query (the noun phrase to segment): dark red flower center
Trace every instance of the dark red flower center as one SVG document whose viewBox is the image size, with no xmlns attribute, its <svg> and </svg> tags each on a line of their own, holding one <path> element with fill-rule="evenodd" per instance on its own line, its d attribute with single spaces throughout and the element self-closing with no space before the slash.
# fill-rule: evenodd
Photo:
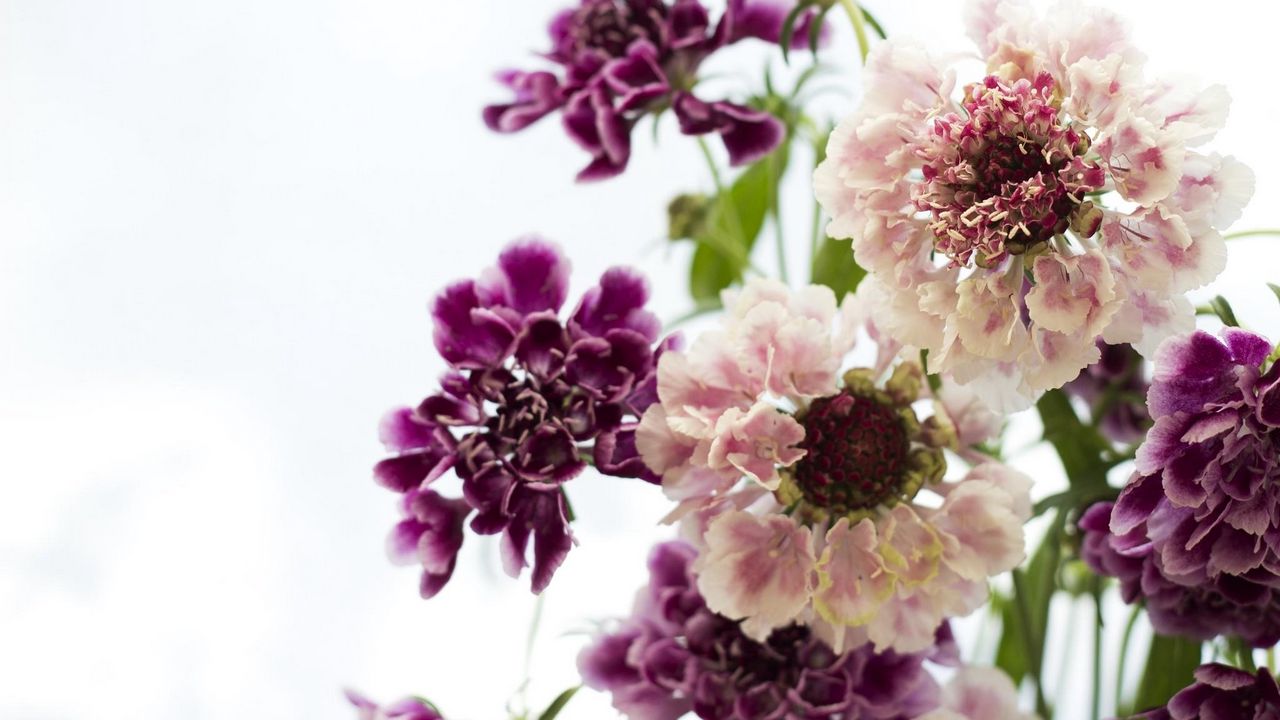
<svg viewBox="0 0 1280 720">
<path fill-rule="evenodd" d="M 963 114 L 953 113 L 937 118 L 921 153 L 924 182 L 915 187 L 915 207 L 931 215 L 936 248 L 958 265 L 977 264 L 990 267 L 1010 255 L 1022 254 L 1075 226 L 1090 236 L 1096 229 L 1086 215 L 1085 195 L 1102 187 L 1106 176 L 1100 166 L 1083 158 L 1091 146 L 1089 137 L 1071 126 L 1060 113 L 1055 98 L 1056 86 L 1050 74 L 1043 73 L 1033 80 L 1023 79 L 1010 84 L 993 75 L 967 88 Z"/>
<path fill-rule="evenodd" d="M 571 41 L 579 51 L 590 49 L 603 51 L 608 57 L 622 57 L 634 39 L 659 39 L 657 21 L 662 17 L 646 2 L 619 2 L 615 0 L 595 0 L 585 4 L 576 11 L 570 26 Z"/>
<path fill-rule="evenodd" d="M 897 494 L 901 490 L 906 472 L 910 441 L 902 420 L 893 408 L 871 398 L 853 394 L 846 390 L 837 395 L 817 400 L 811 405 L 803 420 L 806 436 L 800 445 L 808 454 L 794 467 L 795 479 L 806 501 L 840 515 L 856 510 L 873 508 Z"/>
</svg>

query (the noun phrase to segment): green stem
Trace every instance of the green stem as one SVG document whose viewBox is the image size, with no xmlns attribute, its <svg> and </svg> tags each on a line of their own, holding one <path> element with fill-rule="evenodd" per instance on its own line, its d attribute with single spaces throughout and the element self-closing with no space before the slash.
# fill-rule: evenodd
<svg viewBox="0 0 1280 720">
<path fill-rule="evenodd" d="M 1101 578 L 1095 575 L 1092 579 L 1092 595 L 1096 612 L 1093 639 L 1092 711 L 1090 718 L 1100 718 L 1102 674 L 1103 614 L 1103 603 L 1101 589 Z"/>
<path fill-rule="evenodd" d="M 1011 572 L 1014 588 L 1015 609 L 1022 628 L 1022 636 L 1029 669 L 1034 683 L 1036 708 L 1040 716 L 1046 720 L 1051 717 L 1045 697 L 1042 682 L 1041 667 L 1042 657 L 1039 638 L 1035 636 L 1027 603 L 1025 583 L 1020 569 L 1015 569 Z"/>
<path fill-rule="evenodd" d="M 813 213 L 812 231 L 810 241 L 810 279 L 814 276 L 819 251 L 820 241 L 822 209 L 819 203 L 815 199 Z"/>
<path fill-rule="evenodd" d="M 1266 652 L 1267 666 L 1268 670 L 1274 674 L 1276 671 L 1276 655 L 1275 646 L 1267 648 Z"/>
<path fill-rule="evenodd" d="M 1116 701 L 1117 707 L 1122 702 L 1126 668 L 1131 640 L 1137 621 L 1141 614 L 1141 605 L 1135 605 L 1132 610 L 1123 632 L 1118 661 L 1116 680 Z"/>
<path fill-rule="evenodd" d="M 870 49 L 865 17 L 856 0 L 840 0 L 841 4 L 851 21 L 858 44 L 861 62 L 865 65 Z"/>
<path fill-rule="evenodd" d="M 784 283 L 788 283 L 788 274 L 784 230 L 780 213 L 778 180 L 780 176 L 778 165 L 779 159 L 777 151 L 770 155 L 769 200 L 775 229 L 776 247 L 780 280 Z"/>
<path fill-rule="evenodd" d="M 717 164 L 708 144 L 703 136 L 698 136 L 696 140 L 706 162 L 716 190 L 717 201 L 724 204 L 728 213 L 734 224 L 733 231 L 739 238 L 743 235 L 732 196 L 725 187 Z"/>
<path fill-rule="evenodd" d="M 1228 233 L 1223 236 L 1225 240 L 1230 240 L 1250 237 L 1269 236 L 1280 236 L 1280 229 L 1262 228 L 1264 229 L 1257 229 Z"/>
</svg>

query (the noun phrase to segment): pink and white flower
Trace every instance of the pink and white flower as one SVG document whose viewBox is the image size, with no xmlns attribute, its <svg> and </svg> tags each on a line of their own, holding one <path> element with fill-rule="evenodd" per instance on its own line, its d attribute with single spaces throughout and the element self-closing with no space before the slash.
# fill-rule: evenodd
<svg viewBox="0 0 1280 720">
<path fill-rule="evenodd" d="M 662 476 L 665 492 L 679 503 L 669 520 L 683 519 L 686 536 L 701 550 L 694 566 L 700 591 L 713 611 L 742 621 L 743 632 L 760 639 L 794 622 L 810 623 L 837 647 L 869 641 L 879 650 L 914 652 L 929 646 L 944 619 L 970 613 L 986 600 L 988 578 L 1016 566 L 1024 557 L 1023 523 L 1030 517 L 1029 478 L 972 450 L 1000 429 L 998 420 L 963 390 L 950 391 L 933 416 L 920 421 L 915 408 L 926 388 L 920 366 L 880 354 L 877 367 L 840 371 L 866 318 L 866 297 L 852 296 L 838 308 L 831 290 L 816 285 L 794 292 L 777 282 L 754 280 L 727 298 L 723 328 L 701 336 L 687 352 L 667 352 L 658 364 L 658 402 L 648 409 L 636 433 L 637 448 L 650 469 Z M 976 464 L 959 480 L 945 481 L 945 449 L 962 450 Z"/>
<path fill-rule="evenodd" d="M 908 345 L 929 350 L 929 367 L 979 391 L 1000 412 L 1025 408 L 1041 391 L 1061 386 L 1098 358 L 1097 340 L 1131 344 L 1147 355 L 1168 335 L 1191 329 L 1194 311 L 1183 294 L 1214 279 L 1224 267 L 1225 247 L 1220 231 L 1236 220 L 1253 191 L 1253 174 L 1235 159 L 1196 150 L 1224 125 L 1229 100 L 1223 87 L 1198 88 L 1144 78 L 1142 56 L 1130 45 L 1124 22 L 1108 11 L 1062 1 L 1040 17 L 1022 0 L 983 0 L 970 3 L 967 28 L 987 65 L 984 76 L 959 85 L 956 70 L 914 42 L 892 39 L 873 50 L 866 69 L 866 92 L 859 110 L 836 127 L 814 181 L 817 196 L 830 218 L 829 235 L 852 239 L 857 261 L 868 270 L 881 328 Z"/>
<path fill-rule="evenodd" d="M 961 668 L 942 691 L 941 707 L 921 716 L 918 720 L 1036 720 L 1036 716 L 1019 710 L 1016 688 L 1008 676 L 999 670 L 992 668 L 968 666 Z"/>
</svg>

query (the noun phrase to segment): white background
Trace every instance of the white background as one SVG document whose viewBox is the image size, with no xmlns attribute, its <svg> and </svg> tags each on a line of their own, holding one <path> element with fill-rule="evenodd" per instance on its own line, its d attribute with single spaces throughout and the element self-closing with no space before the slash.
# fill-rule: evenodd
<svg viewBox="0 0 1280 720">
<path fill-rule="evenodd" d="M 490 73 L 506 66 L 535 66 L 556 1 L 542 0 L 115 0 L 3 0 L 0 4 L 0 597 L 0 718 L 348 718 L 339 688 L 350 684 L 386 700 L 413 692 L 431 696 L 456 720 L 498 718 L 520 680 L 533 596 L 497 568 L 495 539 L 469 537 L 453 583 L 431 603 L 418 599 L 416 572 L 386 563 L 382 539 L 396 516 L 393 497 L 370 482 L 379 414 L 392 405 L 418 401 L 443 367 L 431 347 L 426 302 L 444 282 L 479 271 L 510 238 L 536 231 L 560 242 L 574 258 L 576 292 L 613 263 L 636 263 L 653 275 L 663 318 L 681 314 L 685 248 L 663 249 L 664 203 L 673 193 L 709 185 L 695 147 L 666 121 L 657 147 L 641 132 L 628 174 L 607 183 L 574 187 L 571 176 L 585 160 L 552 119 L 517 137 L 493 136 L 479 121 L 483 104 L 507 97 Z M 1243 156 L 1259 173 L 1258 194 L 1241 227 L 1280 225 L 1274 13 L 1263 2 L 1123 2 L 1155 67 L 1228 84 L 1235 98 L 1231 122 L 1215 147 Z M 585 477 L 572 485 L 581 543 L 554 580 L 535 651 L 529 703 L 538 708 L 577 679 L 573 659 L 592 620 L 626 612 L 666 505 L 658 493 L 636 481 Z M 1261 281 L 1280 278 L 1272 239 L 1239 240 L 1217 290 L 1231 297 L 1247 324 L 1280 336 L 1280 314 Z M 956 2 L 869 2 L 891 32 L 916 34 L 943 48 L 964 48 Z M 1066 673 L 1062 718 L 1084 719 L 1085 661 L 1080 653 Z M 718 57 L 713 68 L 750 78 L 765 56 L 757 48 Z M 605 697 L 584 692 L 562 718 L 611 718 Z M 810 207 L 799 155 L 786 214 L 806 219 Z M 1048 488 L 1059 473 L 1051 457 L 1033 452 L 1019 461 Z M 856 93 L 854 75 L 846 75 L 835 107 L 847 109 Z M 856 53 L 842 24 L 829 58 Z"/>
</svg>

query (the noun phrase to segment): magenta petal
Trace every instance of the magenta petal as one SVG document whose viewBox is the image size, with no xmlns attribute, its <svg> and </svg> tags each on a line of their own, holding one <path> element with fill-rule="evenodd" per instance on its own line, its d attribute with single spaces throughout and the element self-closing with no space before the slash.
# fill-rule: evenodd
<svg viewBox="0 0 1280 720">
<path fill-rule="evenodd" d="M 374 468 L 374 479 L 382 486 L 397 492 L 407 492 L 417 488 L 424 483 L 436 479 L 442 470 L 454 461 L 451 453 L 444 453 L 433 450 L 423 450 L 385 459 L 376 464 Z"/>
<path fill-rule="evenodd" d="M 752 163 L 765 157 L 779 145 L 785 136 L 785 127 L 782 122 L 769 113 L 726 103 L 718 103 L 719 107 L 724 116 L 730 119 L 730 123 L 720 134 L 730 158 L 730 165 L 739 166 Z"/>
<path fill-rule="evenodd" d="M 1158 479 L 1151 476 L 1138 476 L 1133 478 L 1120 494 L 1113 508 L 1111 518 L 1111 531 L 1118 535 L 1124 535 L 1146 521 L 1164 496 L 1163 488 Z"/>
<path fill-rule="evenodd" d="M 483 110 L 483 117 L 486 124 L 494 132 L 513 133 L 523 129 L 561 106 L 564 102 L 557 78 L 550 72 L 527 73 L 513 70 L 499 74 L 499 80 L 515 92 L 515 100 L 509 103 L 490 105 Z"/>
<path fill-rule="evenodd" d="M 629 329 L 642 335 L 650 342 L 656 340 L 661 324 L 654 314 L 645 309 L 649 293 L 648 282 L 640 273 L 629 268 L 616 267 L 608 270 L 601 276 L 599 283 L 586 291 L 572 316 L 571 327 L 576 334 L 586 334 L 600 336 L 613 329 Z"/>
<path fill-rule="evenodd" d="M 1188 335 L 1167 339 L 1157 351 L 1156 370 L 1148 396 L 1148 404 L 1154 417 L 1160 417 L 1180 411 L 1196 412 L 1208 402 L 1217 398 L 1234 383 L 1233 360 L 1229 348 L 1211 334 L 1198 330 Z"/>
<path fill-rule="evenodd" d="M 450 285 L 436 298 L 432 308 L 435 325 L 433 333 L 435 344 L 442 357 L 454 366 L 466 368 L 477 368 L 495 365 L 511 353 L 515 332 L 497 314 L 482 312 L 474 281 L 467 280 Z"/>
<path fill-rule="evenodd" d="M 379 426 L 379 439 L 389 451 L 398 452 L 435 446 L 437 442 L 436 436 L 437 426 L 417 414 L 412 408 L 402 407 L 391 410 L 384 415 Z"/>
<path fill-rule="evenodd" d="M 640 680 L 639 671 L 629 664 L 628 657 L 631 646 L 641 633 L 638 629 L 624 629 L 615 634 L 606 635 L 594 644 L 584 648 L 578 657 L 578 668 L 585 684 L 589 687 L 603 691 L 609 691 Z"/>
<path fill-rule="evenodd" d="M 533 237 L 511 242 L 500 254 L 497 266 L 485 272 L 476 284 L 475 293 L 480 303 L 487 307 L 497 305 L 511 308 L 523 316 L 540 311 L 559 311 L 567 295 L 571 264 L 555 244 Z"/>
<path fill-rule="evenodd" d="M 558 317 L 555 313 L 549 311 L 533 314 L 526 318 L 525 324 L 517 339 L 515 356 L 525 368 L 538 377 L 546 379 L 556 376 L 563 365 L 568 346 L 568 337 Z"/>
<path fill-rule="evenodd" d="M 1226 341 L 1235 362 L 1246 367 L 1259 367 L 1271 353 L 1273 348 L 1270 342 L 1264 338 L 1254 333 L 1232 327 L 1223 329 L 1223 336 Z"/>
<path fill-rule="evenodd" d="M 639 41 L 632 44 L 626 56 L 615 60 L 606 65 L 603 71 L 603 76 L 610 89 L 620 97 L 616 110 L 619 114 L 641 109 L 670 93 L 670 87 L 657 58 L 657 50 L 647 41 Z"/>
</svg>

